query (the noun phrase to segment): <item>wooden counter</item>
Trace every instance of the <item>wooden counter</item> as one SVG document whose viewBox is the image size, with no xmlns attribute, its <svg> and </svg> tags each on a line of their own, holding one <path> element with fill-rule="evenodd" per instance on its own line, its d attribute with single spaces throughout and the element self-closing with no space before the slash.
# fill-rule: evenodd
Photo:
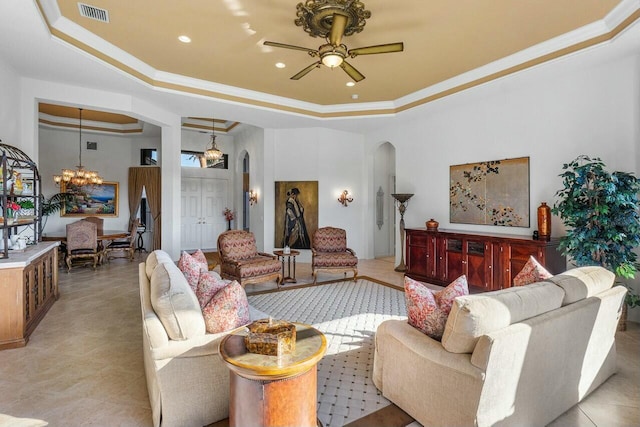
<svg viewBox="0 0 640 427">
<path fill-rule="evenodd" d="M 59 295 L 58 286 L 58 242 L 46 242 L 29 246 L 22 252 L 11 251 L 10 258 L 0 260 L 0 350 L 25 346 L 31 334 Z"/>
</svg>

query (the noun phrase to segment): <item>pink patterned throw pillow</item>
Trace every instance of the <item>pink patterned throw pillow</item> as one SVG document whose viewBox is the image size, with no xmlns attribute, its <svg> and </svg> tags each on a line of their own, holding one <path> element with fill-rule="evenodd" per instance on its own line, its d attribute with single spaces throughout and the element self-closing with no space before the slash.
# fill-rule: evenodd
<svg viewBox="0 0 640 427">
<path fill-rule="evenodd" d="M 248 300 L 245 291 L 237 281 L 233 281 L 216 293 L 203 309 L 203 315 L 207 333 L 217 333 L 230 330 L 250 323 Z"/>
<path fill-rule="evenodd" d="M 204 253 L 200 248 L 190 255 L 194 258 L 194 259 L 204 265 L 204 267 L 208 269 L 208 262 Z"/>
<path fill-rule="evenodd" d="M 408 277 L 405 277 L 405 297 L 409 324 L 432 338 L 439 340 L 442 338 L 448 316 L 450 312 L 454 299 L 459 296 L 468 295 L 468 287 L 466 276 L 462 275 L 441 291 L 433 291 L 423 284 Z"/>
<path fill-rule="evenodd" d="M 195 291 L 197 287 L 200 276 L 203 263 L 196 258 L 189 254 L 185 251 L 183 251 L 180 258 L 178 262 L 178 267 L 182 272 L 186 278 L 191 288 Z M 207 269 L 207 264 L 205 258 L 204 268 Z"/>
<path fill-rule="evenodd" d="M 219 291 L 230 283 L 229 281 L 221 279 L 215 272 L 210 272 L 206 269 L 201 269 L 201 273 L 199 279 L 195 292 L 197 298 L 202 309 L 206 306 L 214 295 Z"/>
<path fill-rule="evenodd" d="M 513 282 L 513 286 L 522 286 L 541 281 L 545 280 L 554 276 L 548 271 L 532 256 L 530 256 L 529 259 L 521 271 L 514 277 Z"/>
</svg>

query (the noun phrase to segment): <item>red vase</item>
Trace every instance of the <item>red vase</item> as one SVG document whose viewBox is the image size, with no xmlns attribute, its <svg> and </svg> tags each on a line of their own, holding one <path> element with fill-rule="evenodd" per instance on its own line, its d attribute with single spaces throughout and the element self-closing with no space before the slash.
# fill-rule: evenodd
<svg viewBox="0 0 640 427">
<path fill-rule="evenodd" d="M 542 240 L 549 241 L 551 237 L 551 208 L 543 201 L 537 210 L 538 228 L 539 239 Z"/>
</svg>

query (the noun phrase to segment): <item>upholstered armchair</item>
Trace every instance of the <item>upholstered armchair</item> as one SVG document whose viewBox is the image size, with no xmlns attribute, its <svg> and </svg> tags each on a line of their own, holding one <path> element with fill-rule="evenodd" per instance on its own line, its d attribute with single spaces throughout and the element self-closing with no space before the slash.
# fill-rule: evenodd
<svg viewBox="0 0 640 427">
<path fill-rule="evenodd" d="M 114 258 L 127 258 L 130 262 L 134 260 L 135 246 L 139 224 L 139 220 L 137 218 L 132 224 L 129 232 L 129 236 L 123 239 L 114 240 L 108 243 L 104 249 L 105 259 L 109 261 Z M 115 255 L 119 253 L 121 255 Z"/>
<path fill-rule="evenodd" d="M 101 257 L 101 253 L 98 249 L 97 230 L 96 224 L 85 220 L 82 220 L 66 225 L 66 262 L 69 273 L 71 269 L 73 262 L 80 259 L 86 263 L 92 261 L 94 270 L 95 269 Z"/>
<path fill-rule="evenodd" d="M 220 261 L 220 274 L 223 279 L 234 280 L 238 281 L 243 287 L 248 284 L 262 283 L 275 280 L 278 288 L 282 281 L 281 265 L 276 256 L 269 254 L 257 251 L 256 243 L 254 234 L 250 232 L 241 230 L 230 230 L 219 235 L 217 243 Z"/>
<path fill-rule="evenodd" d="M 354 282 L 357 277 L 357 269 L 358 259 L 354 251 L 347 247 L 346 231 L 343 229 L 332 227 L 323 227 L 316 230 L 313 235 L 312 242 L 312 270 L 315 284 L 317 277 L 318 270 L 327 270 L 333 272 L 344 272 L 345 278 L 348 271 L 352 271 Z"/>
</svg>

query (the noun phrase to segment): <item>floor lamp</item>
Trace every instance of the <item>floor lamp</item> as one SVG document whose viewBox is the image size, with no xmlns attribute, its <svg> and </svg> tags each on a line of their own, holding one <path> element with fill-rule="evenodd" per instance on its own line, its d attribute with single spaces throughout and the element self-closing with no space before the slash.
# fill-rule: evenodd
<svg viewBox="0 0 640 427">
<path fill-rule="evenodd" d="M 402 272 L 406 272 L 406 267 L 404 259 L 405 244 L 404 243 L 405 237 L 404 214 L 408 204 L 408 200 L 415 194 L 409 194 L 404 193 L 400 194 L 390 194 L 395 199 L 401 216 L 400 225 L 400 233 L 401 255 L 401 259 L 399 265 L 395 267 L 394 271 Z"/>
</svg>

